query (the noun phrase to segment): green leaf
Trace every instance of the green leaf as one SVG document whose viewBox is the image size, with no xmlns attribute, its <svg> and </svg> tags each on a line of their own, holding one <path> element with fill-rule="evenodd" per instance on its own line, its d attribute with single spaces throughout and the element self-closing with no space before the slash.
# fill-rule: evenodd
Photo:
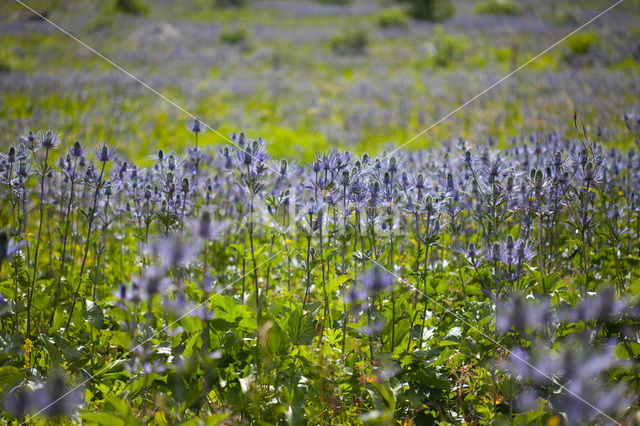
<svg viewBox="0 0 640 426">
<path fill-rule="evenodd" d="M 89 300 L 86 300 L 86 309 L 83 315 L 84 320 L 88 323 L 99 329 L 101 328 L 104 320 L 104 315 L 99 305 Z"/>
<path fill-rule="evenodd" d="M 328 293 L 332 293 L 336 291 L 343 283 L 347 281 L 351 278 L 351 274 L 344 274 L 346 275 L 336 276 L 331 278 L 327 284 L 326 288 Z"/>
<path fill-rule="evenodd" d="M 5 389 L 12 385 L 18 381 L 24 379 L 24 374 L 17 367 L 11 366 L 2 366 L 0 369 L 0 386 Z"/>
<path fill-rule="evenodd" d="M 210 321 L 210 322 L 212 326 L 215 330 L 221 331 L 225 331 L 230 329 L 235 328 L 238 326 L 237 322 L 232 322 L 222 318 L 216 318 Z"/>
<path fill-rule="evenodd" d="M 315 319 L 321 305 L 317 302 L 309 312 L 305 315 L 303 315 L 299 308 L 291 312 L 288 323 L 288 328 L 287 330 L 291 340 L 291 342 L 303 345 L 309 345 L 317 335 L 316 330 L 316 323 Z"/>
<path fill-rule="evenodd" d="M 112 345 L 125 349 L 129 349 L 131 343 L 131 339 L 128 333 L 123 331 L 109 331 L 104 333 L 105 336 L 109 336 L 106 340 Z"/>
<path fill-rule="evenodd" d="M 82 354 L 76 347 L 75 345 L 72 345 L 66 341 L 63 337 L 59 336 L 54 336 L 54 341 L 56 346 L 60 351 L 66 360 L 68 362 L 72 362 L 79 358 Z"/>
<path fill-rule="evenodd" d="M 278 354 L 286 352 L 289 347 L 290 342 L 287 336 L 278 325 L 273 325 L 269 330 L 267 334 L 267 346 L 272 354 Z"/>
<path fill-rule="evenodd" d="M 232 243 L 234 244 L 230 244 L 227 246 L 237 251 L 238 253 L 238 255 L 241 259 L 245 254 L 245 246 L 242 244 L 236 243 Z"/>
<path fill-rule="evenodd" d="M 107 413 L 87 412 L 81 413 L 81 418 L 88 424 L 92 424 L 110 426 L 116 426 L 125 425 L 126 423 L 123 419 L 113 414 Z"/>
<path fill-rule="evenodd" d="M 46 312 L 52 303 L 52 299 L 50 294 L 46 293 L 39 293 L 32 298 L 31 306 L 39 311 Z"/>
</svg>

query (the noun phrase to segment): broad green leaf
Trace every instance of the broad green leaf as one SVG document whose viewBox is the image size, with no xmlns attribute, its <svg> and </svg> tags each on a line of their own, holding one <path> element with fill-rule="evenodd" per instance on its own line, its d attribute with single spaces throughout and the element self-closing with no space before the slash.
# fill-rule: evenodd
<svg viewBox="0 0 640 426">
<path fill-rule="evenodd" d="M 104 320 L 104 315 L 99 305 L 95 303 L 90 300 L 86 300 L 86 309 L 83 315 L 85 321 L 95 327 L 99 329 L 101 328 Z"/>
</svg>

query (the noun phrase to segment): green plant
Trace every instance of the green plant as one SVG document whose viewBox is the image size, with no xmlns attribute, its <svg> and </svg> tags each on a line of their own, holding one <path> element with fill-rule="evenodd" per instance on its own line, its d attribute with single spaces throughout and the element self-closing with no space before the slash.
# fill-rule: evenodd
<svg viewBox="0 0 640 426">
<path fill-rule="evenodd" d="M 113 27 L 115 24 L 115 14 L 108 10 L 104 10 L 101 12 L 96 14 L 96 16 L 87 23 L 86 28 L 87 31 L 92 32 L 100 31 L 100 30 Z"/>
<path fill-rule="evenodd" d="M 556 25 L 564 25 L 579 26 L 583 21 L 582 10 L 579 5 L 575 4 L 554 3 L 545 17 L 546 20 Z"/>
<path fill-rule="evenodd" d="M 220 34 L 218 38 L 219 42 L 226 44 L 235 45 L 247 45 L 250 36 L 247 30 L 243 28 L 234 28 L 230 29 L 223 30 Z"/>
<path fill-rule="evenodd" d="M 214 0 L 214 6 L 221 7 L 241 7 L 245 6 L 249 2 L 246 0 Z"/>
<path fill-rule="evenodd" d="M 435 66 L 442 67 L 448 67 L 461 59 L 468 48 L 469 42 L 467 38 L 462 36 L 456 36 L 449 34 L 440 26 L 436 26 L 432 33 L 429 41 L 431 49 L 431 58 Z"/>
<path fill-rule="evenodd" d="M 7 50 L 2 50 L 0 53 L 0 73 L 7 73 L 15 69 L 18 61 L 12 53 Z"/>
<path fill-rule="evenodd" d="M 506 15 L 519 15 L 522 11 L 521 7 L 515 2 L 512 0 L 488 0 L 478 3 L 475 7 L 475 12 L 481 14 Z"/>
<path fill-rule="evenodd" d="M 580 55 L 588 53 L 600 40 L 599 35 L 594 32 L 581 32 L 583 33 L 578 33 L 570 37 L 567 41 L 567 45 L 570 55 Z"/>
<path fill-rule="evenodd" d="M 318 3 L 331 4 L 337 4 L 346 5 L 352 3 L 353 0 L 314 0 Z"/>
<path fill-rule="evenodd" d="M 407 13 L 403 8 L 398 7 L 394 7 L 382 11 L 377 14 L 376 19 L 376 23 L 378 27 L 385 28 L 403 28 L 407 27 L 409 23 L 409 19 Z"/>
<path fill-rule="evenodd" d="M 433 21 L 442 21 L 447 19 L 454 15 L 455 9 L 453 2 L 450 0 L 400 0 L 410 5 L 409 12 L 414 18 L 419 19 Z"/>
<path fill-rule="evenodd" d="M 114 7 L 116 11 L 129 14 L 136 15 L 144 15 L 148 13 L 149 9 L 147 5 L 141 0 L 115 0 Z"/>
<path fill-rule="evenodd" d="M 336 34 L 330 41 L 331 50 L 335 53 L 348 55 L 349 54 L 365 54 L 367 50 L 369 39 L 368 33 L 362 29 L 350 29 L 338 34 Z"/>
</svg>

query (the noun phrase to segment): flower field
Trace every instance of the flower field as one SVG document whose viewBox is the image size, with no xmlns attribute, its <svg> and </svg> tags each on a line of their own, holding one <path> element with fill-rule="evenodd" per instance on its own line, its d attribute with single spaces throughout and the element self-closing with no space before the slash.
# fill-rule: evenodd
<svg viewBox="0 0 640 426">
<path fill-rule="evenodd" d="M 57 4 L 19 28 L 21 6 L 3 8 L 16 15 L 0 20 L 0 35 L 12 50 L 7 71 L 0 71 L 0 127 L 4 131 L 0 154 L 0 420 L 1 424 L 475 424 L 638 424 L 640 420 L 640 170 L 637 66 L 624 49 L 631 30 L 608 33 L 606 24 L 597 29 L 611 38 L 590 49 L 588 37 L 549 60 L 557 62 L 504 83 L 511 86 L 454 117 L 425 143 L 416 140 L 430 124 L 503 75 L 503 65 L 474 68 L 469 62 L 476 38 L 454 31 L 463 28 L 491 39 L 490 23 L 500 19 L 518 29 L 526 61 L 546 45 L 526 45 L 546 15 L 518 2 L 462 2 L 444 24 L 425 23 L 410 6 L 389 7 L 372 2 L 263 2 L 256 5 L 220 6 L 222 17 L 174 11 L 172 2 L 160 2 L 144 12 L 112 12 L 114 21 L 83 23 L 94 31 L 114 31 L 119 26 L 177 19 L 160 33 L 176 47 L 169 64 L 191 62 L 194 69 L 167 70 L 168 77 L 133 88 L 125 75 L 101 74 L 94 57 L 46 66 L 46 37 L 38 36 L 52 19 L 70 24 L 88 10 L 82 1 L 77 12 Z M 251 32 L 224 29 L 220 50 L 181 57 L 189 27 L 209 31 L 205 19 L 240 22 L 257 6 Z M 372 38 L 343 31 L 328 41 L 327 51 L 313 53 L 314 68 L 303 81 L 295 68 L 334 18 L 366 17 L 380 27 Z M 421 51 L 433 76 L 415 72 L 407 62 L 390 81 L 394 48 L 403 58 L 402 41 L 426 29 L 436 36 L 434 57 Z M 195 70 L 204 70 L 210 56 L 230 59 L 212 74 L 213 86 L 193 87 Z M 148 48 L 120 59 L 162 67 L 163 60 Z M 206 112 L 207 97 L 224 87 L 228 108 Z M 293 41 L 299 51 L 283 56 L 280 38 Z M 309 32 L 297 32 L 291 16 L 309 20 Z M 244 66 L 255 60 L 272 64 L 256 71 Z M 134 32 L 140 44 L 150 46 L 147 32 Z M 163 111 L 158 94 L 179 108 Z M 380 59 L 379 73 L 358 74 L 357 66 L 373 70 Z M 573 90 L 580 91 L 568 103 L 557 99 Z M 98 96 L 90 86 L 111 81 Z M 279 28 L 274 10 L 288 12 Z M 595 1 L 594 11 L 612 5 Z M 254 71 L 264 79 L 246 80 Z"/>
</svg>

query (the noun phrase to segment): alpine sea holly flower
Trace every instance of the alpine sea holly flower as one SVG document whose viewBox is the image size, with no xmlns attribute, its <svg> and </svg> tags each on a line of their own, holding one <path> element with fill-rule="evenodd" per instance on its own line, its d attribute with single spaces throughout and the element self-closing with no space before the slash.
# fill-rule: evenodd
<svg viewBox="0 0 640 426">
<path fill-rule="evenodd" d="M 188 241 L 175 237 L 160 238 L 151 244 L 151 252 L 160 258 L 162 265 L 168 268 L 179 267 L 185 266 L 194 259 L 199 252 L 200 249 L 198 243 Z"/>
<path fill-rule="evenodd" d="M 548 302 L 535 302 L 528 301 L 524 295 L 515 293 L 509 301 L 503 302 L 497 311 L 499 312 L 496 318 L 495 326 L 498 331 L 502 333 L 506 333 L 513 329 L 519 333 L 523 333 L 527 329 L 539 329 L 546 326 L 551 319 L 551 311 Z"/>
<path fill-rule="evenodd" d="M 391 286 L 394 280 L 393 275 L 385 271 L 381 268 L 376 266 L 371 269 L 364 274 L 361 279 L 362 287 L 370 294 L 368 295 L 373 295 L 385 290 Z"/>
<path fill-rule="evenodd" d="M 60 142 L 59 137 L 60 135 L 55 133 L 51 130 L 48 130 L 44 133 L 39 133 L 38 138 L 40 146 L 48 150 L 54 149 L 58 146 Z"/>
<path fill-rule="evenodd" d="M 566 312 L 564 312 L 562 316 L 565 321 L 576 322 L 582 321 L 587 322 L 593 321 L 604 322 L 614 320 L 621 315 L 626 313 L 630 314 L 627 304 L 620 300 L 616 299 L 615 290 L 610 287 L 605 287 L 599 291 L 594 295 L 589 295 L 576 306 Z"/>
<path fill-rule="evenodd" d="M 226 222 L 217 223 L 212 220 L 210 212 L 205 210 L 199 219 L 191 220 L 190 223 L 189 228 L 194 235 L 205 240 L 216 240 L 220 238 L 222 233 L 227 226 Z"/>
<path fill-rule="evenodd" d="M 157 267 L 148 267 L 145 271 L 142 277 L 137 277 L 132 280 L 132 285 L 134 289 L 139 289 L 149 297 L 157 294 L 164 293 L 171 283 L 166 276 L 166 272 L 163 268 Z"/>
<path fill-rule="evenodd" d="M 196 134 L 201 133 L 205 130 L 205 128 L 203 124 L 200 120 L 200 119 L 196 117 L 193 121 L 189 120 L 188 123 L 187 127 L 189 131 Z"/>
<path fill-rule="evenodd" d="M 367 336 L 374 336 L 380 334 L 383 330 L 385 326 L 385 321 L 383 320 L 379 320 L 370 325 L 371 326 L 368 325 L 360 327 L 359 330 L 362 333 Z"/>
<path fill-rule="evenodd" d="M 79 141 L 76 141 L 70 149 L 69 151 L 70 151 L 71 156 L 75 158 L 79 158 L 84 157 L 85 153 L 85 149 L 84 148 L 80 143 Z"/>
<path fill-rule="evenodd" d="M 116 157 L 115 148 L 110 148 L 105 145 L 104 144 L 101 148 L 97 148 L 95 154 L 96 159 L 100 162 L 106 163 L 111 161 Z"/>
<path fill-rule="evenodd" d="M 53 371 L 49 376 L 43 388 L 35 390 L 32 396 L 32 410 L 42 411 L 47 417 L 58 417 L 69 416 L 75 412 L 83 401 L 83 390 L 80 386 L 71 388 L 66 382 L 63 371 Z"/>
<path fill-rule="evenodd" d="M 33 131 L 29 130 L 27 134 L 23 136 L 21 136 L 21 141 L 26 145 L 27 149 L 34 152 L 38 150 L 39 149 L 39 145 L 37 136 Z"/>
<path fill-rule="evenodd" d="M 36 383 L 30 382 L 31 386 L 35 385 L 36 389 L 32 390 L 26 385 L 22 385 L 17 389 L 11 392 L 6 392 L 4 398 L 4 405 L 8 412 L 16 416 L 21 416 L 27 413 L 34 413 L 42 414 L 48 417 L 58 418 L 70 416 L 78 410 L 83 402 L 83 390 L 80 386 L 71 388 L 66 382 L 64 374 L 58 370 L 54 370 L 49 376 L 45 383 Z"/>
<path fill-rule="evenodd" d="M 569 424 L 574 425 L 594 420 L 604 413 L 615 413 L 627 409 L 631 399 L 627 396 L 629 391 L 624 384 L 617 382 L 610 384 L 607 380 L 607 372 L 622 365 L 615 355 L 615 342 L 610 342 L 604 349 L 586 346 L 578 339 L 572 339 L 562 344 L 556 343 L 553 351 L 543 348 L 532 356 L 518 346 L 511 351 L 511 356 L 502 362 L 502 366 L 521 381 L 529 384 L 539 397 L 549 400 L 554 411 L 566 414 Z M 554 388 L 558 382 L 571 391 L 558 392 L 544 390 Z"/>
<path fill-rule="evenodd" d="M 464 248 L 459 248 L 458 252 L 464 256 L 468 264 L 474 269 L 478 269 L 482 264 L 484 256 L 482 251 L 477 251 L 475 243 L 469 243 L 469 245 L 466 249 Z"/>
<path fill-rule="evenodd" d="M 11 165 L 25 158 L 27 153 L 24 151 L 17 151 L 15 147 L 11 146 L 8 151 L 7 154 L 2 153 L 1 155 L 0 153 L 0 159 L 4 160 L 7 164 Z"/>
<path fill-rule="evenodd" d="M 159 149 L 156 154 L 154 154 L 148 155 L 148 158 L 153 161 L 160 163 L 162 165 L 165 158 L 165 155 L 164 150 L 160 149 Z"/>
</svg>

